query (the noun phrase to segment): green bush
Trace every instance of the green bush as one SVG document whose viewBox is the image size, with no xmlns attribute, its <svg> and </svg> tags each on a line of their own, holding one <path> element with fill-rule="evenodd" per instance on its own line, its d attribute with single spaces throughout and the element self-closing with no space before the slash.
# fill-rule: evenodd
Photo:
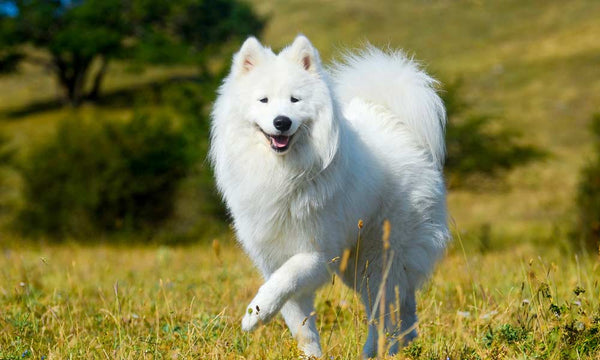
<svg viewBox="0 0 600 360">
<path fill-rule="evenodd" d="M 592 130 L 595 137 L 595 152 L 594 157 L 581 171 L 576 202 L 578 209 L 578 233 L 582 243 L 588 250 L 599 251 L 600 241 L 600 113 L 593 116 L 592 126 Z"/>
<path fill-rule="evenodd" d="M 462 81 L 454 81 L 449 84 L 442 96 L 447 110 L 448 124 L 446 131 L 447 154 L 445 166 L 449 186 L 454 187 L 464 185 L 471 179 L 484 177 L 488 179 L 494 178 L 511 169 L 546 157 L 545 152 L 531 145 L 519 143 L 520 134 L 514 130 L 503 127 L 494 126 L 494 117 L 488 114 L 474 113 L 471 109 L 471 105 L 464 101 L 461 95 Z"/>
<path fill-rule="evenodd" d="M 0 215 L 7 213 L 12 208 L 10 199 L 12 190 L 7 179 L 7 170 L 11 168 L 15 151 L 13 147 L 10 143 L 10 138 L 3 133 L 0 133 Z"/>
<path fill-rule="evenodd" d="M 14 154 L 14 150 L 10 145 L 10 138 L 3 133 L 0 133 L 0 167 L 3 166 L 9 165 L 12 159 Z"/>
<path fill-rule="evenodd" d="M 207 159 L 207 154 L 209 147 L 209 139 L 210 125 L 208 118 L 209 105 L 214 99 L 215 89 L 218 84 L 218 79 L 209 80 L 203 77 L 202 81 L 183 81 L 172 84 L 158 91 L 156 102 L 164 104 L 167 109 L 181 119 L 185 125 L 194 158 L 198 160 L 181 184 L 178 194 L 175 215 L 162 229 L 161 242 L 180 242 L 196 241 L 200 239 L 211 239 L 215 236 L 222 233 L 228 228 L 227 213 L 225 206 L 215 186 L 212 166 Z"/>
<path fill-rule="evenodd" d="M 505 129 L 493 129 L 491 117 L 486 115 L 473 115 L 460 122 L 451 122 L 448 127 L 446 136 L 447 146 L 447 154 L 446 165 L 451 183 L 455 185 L 461 183 L 471 175 L 481 175 L 491 177 L 499 175 L 502 171 L 506 171 L 544 157 L 544 153 L 540 150 L 531 145 L 522 145 L 517 142 L 519 134 L 513 130 Z"/>
<path fill-rule="evenodd" d="M 97 232 L 154 228 L 170 216 L 173 210 L 176 190 L 179 182 L 187 173 L 194 162 L 195 154 L 190 151 L 190 138 L 184 127 L 175 125 L 166 118 L 152 118 L 138 114 L 129 121 L 121 122 L 103 120 L 94 122 L 72 119 L 64 121 L 58 126 L 55 136 L 32 150 L 21 169 L 24 182 L 24 207 L 18 218 L 22 228 L 28 232 L 58 235 L 84 235 Z"/>
</svg>

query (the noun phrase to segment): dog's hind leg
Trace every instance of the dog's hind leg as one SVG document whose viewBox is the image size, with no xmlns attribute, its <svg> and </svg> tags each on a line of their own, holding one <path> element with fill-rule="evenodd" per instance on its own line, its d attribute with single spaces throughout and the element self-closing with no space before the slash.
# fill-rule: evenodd
<svg viewBox="0 0 600 360">
<path fill-rule="evenodd" d="M 390 337 L 389 348 L 388 354 L 392 355 L 397 353 L 400 346 L 404 346 L 410 343 L 413 339 L 417 337 L 417 332 L 416 327 L 417 323 L 415 291 L 409 291 L 404 294 L 404 298 L 400 304 L 399 314 L 400 316 L 399 323 L 392 324 L 393 332 L 389 332 L 388 333 Z M 386 329 L 389 331 L 391 330 L 386 324 Z M 388 305 L 389 310 L 390 305 Z M 396 311 L 397 316 L 398 311 Z"/>
<path fill-rule="evenodd" d="M 418 336 L 416 327 L 418 320 L 416 312 L 416 300 L 414 290 L 409 293 L 405 294 L 405 300 L 401 303 L 400 312 L 400 318 L 401 324 L 399 336 L 402 336 L 399 340 L 403 346 L 408 344 L 414 339 Z"/>
<path fill-rule="evenodd" d="M 303 351 L 305 355 L 318 357 L 322 356 L 319 337 L 316 325 L 314 310 L 314 295 L 302 295 L 295 297 L 289 299 L 282 308 L 281 312 L 290 330 L 292 335 L 296 340 L 298 344 L 298 348 Z"/>
<path fill-rule="evenodd" d="M 417 320 L 415 294 L 413 290 L 398 287 L 398 282 L 388 280 L 385 285 L 385 295 L 383 313 L 386 353 L 392 355 L 397 353 L 400 346 L 404 346 L 417 336 L 417 332 L 415 328 Z M 373 358 L 378 355 L 379 323 L 380 325 L 381 298 L 383 294 L 380 289 L 380 284 L 382 277 L 379 272 L 372 273 L 368 278 L 367 284 L 360 289 L 361 294 L 368 318 L 368 334 L 366 342 L 363 348 L 362 358 Z"/>
</svg>

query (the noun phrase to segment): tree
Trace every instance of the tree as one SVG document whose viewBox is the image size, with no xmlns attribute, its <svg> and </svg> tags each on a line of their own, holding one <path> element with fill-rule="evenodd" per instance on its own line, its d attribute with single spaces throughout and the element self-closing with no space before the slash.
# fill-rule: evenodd
<svg viewBox="0 0 600 360">
<path fill-rule="evenodd" d="M 41 64 L 54 73 L 69 103 L 76 107 L 83 99 L 97 97 L 110 60 L 117 58 L 132 60 L 145 63 L 175 63 L 196 61 L 202 64 L 206 59 L 208 52 L 232 39 L 260 32 L 265 22 L 256 16 L 248 5 L 237 0 L 184 0 L 180 1 L 154 0 L 0 0 L 0 71 L 14 71 L 21 61 L 29 61 Z M 37 56 L 23 49 L 24 43 L 48 52 L 49 58 Z M 92 83 L 91 89 L 86 93 L 86 85 Z M 90 72 L 97 68 L 92 78 Z"/>
</svg>

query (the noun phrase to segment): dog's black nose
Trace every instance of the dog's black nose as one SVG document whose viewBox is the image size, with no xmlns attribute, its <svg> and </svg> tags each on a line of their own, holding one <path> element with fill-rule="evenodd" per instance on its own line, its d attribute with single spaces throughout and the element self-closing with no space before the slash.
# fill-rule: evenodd
<svg viewBox="0 0 600 360">
<path fill-rule="evenodd" d="M 290 118 L 286 116 L 281 115 L 276 117 L 273 121 L 274 127 L 278 130 L 283 132 L 289 130 L 291 126 L 292 122 Z"/>
</svg>

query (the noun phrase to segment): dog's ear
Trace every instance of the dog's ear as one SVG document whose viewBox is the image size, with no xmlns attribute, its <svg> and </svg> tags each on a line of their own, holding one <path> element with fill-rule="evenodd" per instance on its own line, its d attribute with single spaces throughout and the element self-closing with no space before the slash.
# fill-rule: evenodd
<svg viewBox="0 0 600 360">
<path fill-rule="evenodd" d="M 299 35 L 290 46 L 286 50 L 286 54 L 292 59 L 296 61 L 306 70 L 310 72 L 316 72 L 320 65 L 320 61 L 318 52 L 312 45 L 308 38 L 303 35 Z"/>
<path fill-rule="evenodd" d="M 233 68 L 232 72 L 237 75 L 241 75 L 245 74 L 249 72 L 257 66 L 262 60 L 264 53 L 264 47 L 260 43 L 255 37 L 249 37 L 243 44 L 239 52 L 234 56 L 233 63 Z"/>
<path fill-rule="evenodd" d="M 341 136 L 339 123 L 333 107 L 331 106 L 325 106 L 320 110 L 320 114 L 317 121 L 315 121 L 312 136 L 314 149 L 320 160 L 321 169 L 327 168 L 332 162 L 338 150 L 340 137 Z"/>
</svg>

